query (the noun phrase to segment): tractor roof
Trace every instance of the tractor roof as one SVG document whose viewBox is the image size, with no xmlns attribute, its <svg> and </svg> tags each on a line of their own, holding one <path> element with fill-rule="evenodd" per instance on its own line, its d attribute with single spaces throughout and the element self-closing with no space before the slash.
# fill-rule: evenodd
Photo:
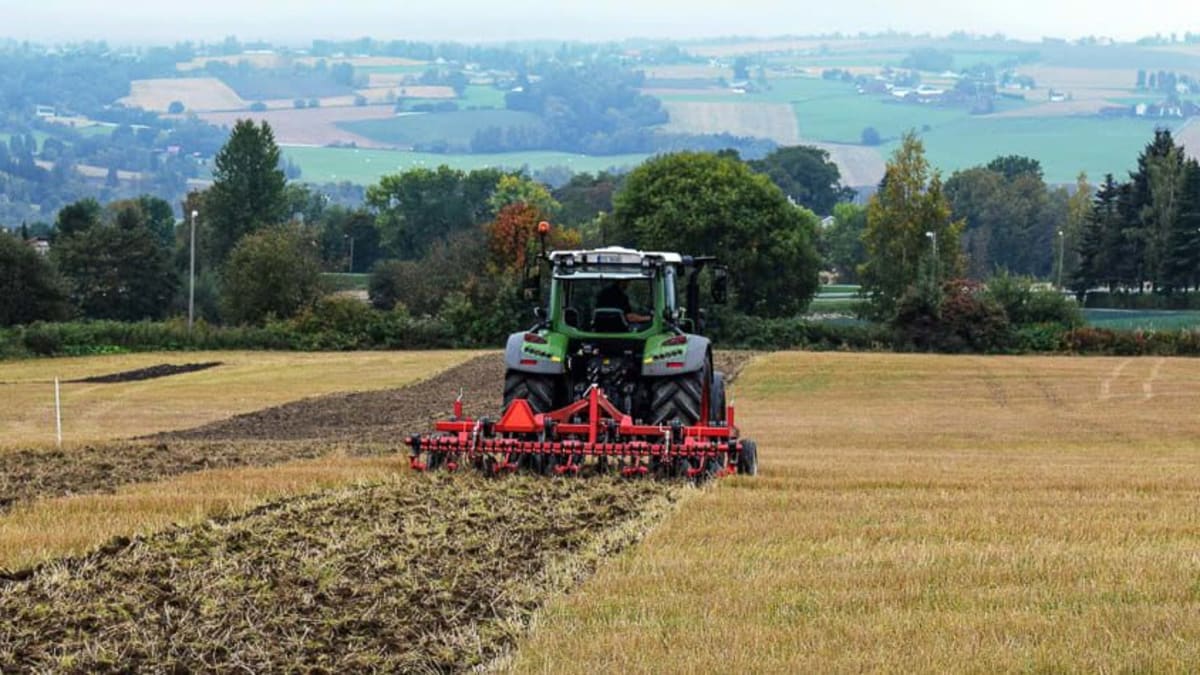
<svg viewBox="0 0 1200 675">
<path fill-rule="evenodd" d="M 615 246 L 587 250 L 557 251 L 550 253 L 550 260 L 556 263 L 571 257 L 576 263 L 582 265 L 640 265 L 643 259 L 649 258 L 656 259 L 668 264 L 682 264 L 683 258 L 679 253 L 671 252 L 663 252 L 641 251 Z"/>
</svg>

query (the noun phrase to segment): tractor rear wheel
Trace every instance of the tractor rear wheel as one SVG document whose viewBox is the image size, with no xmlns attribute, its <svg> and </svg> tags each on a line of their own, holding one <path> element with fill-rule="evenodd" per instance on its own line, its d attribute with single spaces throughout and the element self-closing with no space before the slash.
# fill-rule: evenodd
<svg viewBox="0 0 1200 675">
<path fill-rule="evenodd" d="M 555 400 L 556 380 L 549 376 L 533 374 L 511 370 L 506 372 L 503 396 L 505 409 L 515 399 L 523 398 L 528 402 L 534 413 L 546 413 L 554 409 Z"/>
<path fill-rule="evenodd" d="M 672 377 L 654 379 L 651 392 L 651 425 L 665 425 L 677 420 L 684 425 L 695 425 L 702 417 L 704 394 L 709 371 L 707 366 L 697 371 Z"/>
<path fill-rule="evenodd" d="M 535 414 L 550 412 L 556 408 L 556 379 L 549 376 L 532 374 L 519 371 L 510 370 L 506 372 L 503 398 L 505 411 L 515 399 L 525 399 Z M 540 474 L 550 472 L 556 458 L 552 455 L 530 454 L 522 454 L 518 462 L 522 468 Z"/>
<path fill-rule="evenodd" d="M 727 410 L 727 405 L 725 389 L 725 380 L 724 373 L 720 372 L 714 373 L 709 396 L 709 422 L 712 423 L 725 421 Z"/>
</svg>

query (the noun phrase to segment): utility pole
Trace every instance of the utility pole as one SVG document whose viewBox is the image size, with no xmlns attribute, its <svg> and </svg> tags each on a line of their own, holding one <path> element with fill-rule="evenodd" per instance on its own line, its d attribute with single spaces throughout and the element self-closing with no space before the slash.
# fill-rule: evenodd
<svg viewBox="0 0 1200 675">
<path fill-rule="evenodd" d="M 188 330 L 190 334 L 194 321 L 194 302 L 196 243 L 196 221 L 199 214 L 198 210 L 192 210 L 190 214 L 191 225 L 190 236 L 190 255 L 189 278 Z"/>
<path fill-rule="evenodd" d="M 354 239 L 352 235 L 348 234 L 344 236 L 349 242 L 349 253 L 348 266 L 347 273 L 353 273 L 354 247 Z"/>
</svg>

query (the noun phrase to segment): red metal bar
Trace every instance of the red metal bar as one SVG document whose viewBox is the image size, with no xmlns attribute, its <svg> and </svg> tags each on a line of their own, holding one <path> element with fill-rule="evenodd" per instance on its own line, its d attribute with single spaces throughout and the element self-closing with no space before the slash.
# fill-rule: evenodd
<svg viewBox="0 0 1200 675">
<path fill-rule="evenodd" d="M 600 414 L 599 398 L 601 394 L 598 386 L 594 385 L 590 388 L 588 399 L 589 403 L 588 440 L 589 444 L 595 444 L 597 439 L 600 420 Z"/>
</svg>

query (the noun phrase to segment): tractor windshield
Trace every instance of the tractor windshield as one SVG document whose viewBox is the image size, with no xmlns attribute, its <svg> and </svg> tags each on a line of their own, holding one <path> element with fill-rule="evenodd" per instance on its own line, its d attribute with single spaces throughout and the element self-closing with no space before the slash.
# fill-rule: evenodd
<svg viewBox="0 0 1200 675">
<path fill-rule="evenodd" d="M 583 331 L 602 333 L 625 333 L 643 330 L 652 322 L 654 304 L 652 279 L 647 277 L 623 279 L 578 278 L 563 281 L 564 320 L 567 325 Z"/>
</svg>

